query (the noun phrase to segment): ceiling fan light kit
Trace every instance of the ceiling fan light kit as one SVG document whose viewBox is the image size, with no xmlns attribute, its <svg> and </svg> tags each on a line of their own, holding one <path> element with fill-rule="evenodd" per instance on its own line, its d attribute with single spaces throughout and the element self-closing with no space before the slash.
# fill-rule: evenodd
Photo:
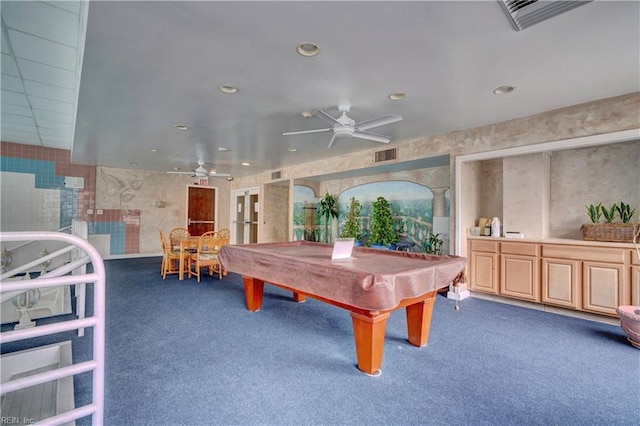
<svg viewBox="0 0 640 426">
<path fill-rule="evenodd" d="M 390 138 L 384 135 L 366 131 L 369 129 L 401 121 L 404 117 L 397 115 L 388 115 L 356 123 L 356 122 L 346 114 L 350 111 L 351 105 L 345 102 L 338 103 L 338 109 L 341 113 L 341 117 L 335 118 L 322 110 L 315 110 L 310 116 L 321 118 L 329 123 L 333 126 L 328 128 L 301 131 L 285 132 L 282 135 L 294 135 L 314 133 L 333 131 L 333 135 L 327 148 L 331 148 L 337 138 L 349 138 L 353 137 L 383 143 L 390 143 Z M 308 116 L 303 113 L 304 118 Z"/>
</svg>

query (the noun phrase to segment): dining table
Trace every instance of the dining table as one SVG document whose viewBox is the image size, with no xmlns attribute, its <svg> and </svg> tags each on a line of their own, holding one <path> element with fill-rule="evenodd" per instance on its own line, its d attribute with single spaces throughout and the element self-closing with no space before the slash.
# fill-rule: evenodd
<svg viewBox="0 0 640 426">
<path fill-rule="evenodd" d="M 197 248 L 200 236 L 189 236 L 178 239 L 180 249 L 179 268 L 179 280 L 184 280 L 185 263 L 186 257 L 194 251 L 193 249 Z"/>
</svg>

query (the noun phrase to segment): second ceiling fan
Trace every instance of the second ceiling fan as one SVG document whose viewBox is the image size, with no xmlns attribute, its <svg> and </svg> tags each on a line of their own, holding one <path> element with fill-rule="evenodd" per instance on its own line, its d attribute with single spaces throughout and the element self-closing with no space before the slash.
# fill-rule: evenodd
<svg viewBox="0 0 640 426">
<path fill-rule="evenodd" d="M 342 113 L 340 117 L 335 118 L 321 110 L 314 111 L 313 115 L 330 123 L 332 127 L 328 128 L 300 131 L 286 132 L 282 135 L 293 135 L 324 132 L 333 131 L 333 135 L 327 148 L 331 148 L 337 138 L 348 138 L 352 137 L 384 143 L 390 143 L 390 138 L 384 135 L 366 131 L 369 129 L 400 121 L 404 117 L 397 115 L 388 115 L 368 120 L 362 121 L 357 123 L 346 114 L 350 111 L 351 104 L 342 101 L 338 106 L 338 110 Z"/>
</svg>

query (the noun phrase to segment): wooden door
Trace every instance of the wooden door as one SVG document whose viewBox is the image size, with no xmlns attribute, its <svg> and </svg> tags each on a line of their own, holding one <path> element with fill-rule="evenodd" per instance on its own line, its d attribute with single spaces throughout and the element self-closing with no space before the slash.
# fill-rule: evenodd
<svg viewBox="0 0 640 426">
<path fill-rule="evenodd" d="M 188 186 L 187 225 L 189 232 L 193 236 L 199 236 L 206 232 L 215 230 L 216 204 L 215 205 L 216 195 L 215 188 L 194 186 Z"/>
</svg>

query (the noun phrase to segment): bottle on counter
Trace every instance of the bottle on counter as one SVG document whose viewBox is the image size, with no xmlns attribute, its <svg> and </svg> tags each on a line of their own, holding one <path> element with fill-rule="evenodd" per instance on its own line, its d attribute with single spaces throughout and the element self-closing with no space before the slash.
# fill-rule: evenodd
<svg viewBox="0 0 640 426">
<path fill-rule="evenodd" d="M 493 217 L 491 223 L 491 236 L 494 237 L 500 237 L 501 235 L 501 226 L 500 221 L 498 217 Z"/>
</svg>

